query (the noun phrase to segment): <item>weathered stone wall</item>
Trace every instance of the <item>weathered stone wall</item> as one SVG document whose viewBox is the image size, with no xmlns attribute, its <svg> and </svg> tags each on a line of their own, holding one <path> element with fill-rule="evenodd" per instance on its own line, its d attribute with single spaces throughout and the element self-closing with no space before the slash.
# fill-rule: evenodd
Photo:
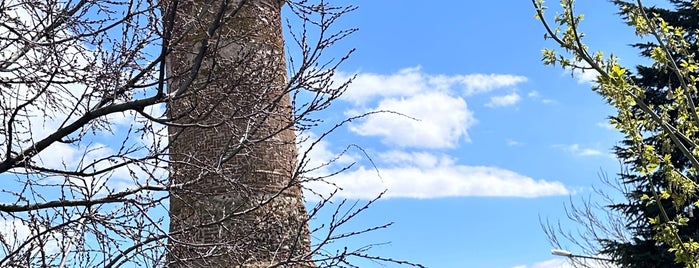
<svg viewBox="0 0 699 268">
<path fill-rule="evenodd" d="M 168 83 L 168 91 L 173 94 L 189 80 L 192 65 L 201 46 L 201 41 L 209 37 L 209 52 L 205 57 L 197 77 L 180 98 L 168 105 L 168 116 L 181 126 L 169 126 L 170 141 L 171 183 L 184 185 L 181 189 L 170 191 L 170 231 L 175 233 L 169 241 L 168 267 L 265 267 L 275 262 L 298 261 L 281 267 L 308 267 L 310 263 L 303 263 L 303 256 L 309 252 L 310 246 L 306 215 L 301 191 L 295 182 L 296 149 L 290 100 L 286 88 L 286 70 L 280 16 L 283 0 L 251 0 L 238 9 L 240 0 L 230 1 L 221 29 L 213 35 L 208 35 L 207 30 L 219 12 L 220 0 L 180 0 L 172 39 L 182 38 L 182 42 L 173 46 L 173 51 L 167 58 L 168 75 L 173 77 Z M 259 205 L 277 194 L 269 203 Z M 247 213 L 241 212 L 260 206 Z"/>
</svg>

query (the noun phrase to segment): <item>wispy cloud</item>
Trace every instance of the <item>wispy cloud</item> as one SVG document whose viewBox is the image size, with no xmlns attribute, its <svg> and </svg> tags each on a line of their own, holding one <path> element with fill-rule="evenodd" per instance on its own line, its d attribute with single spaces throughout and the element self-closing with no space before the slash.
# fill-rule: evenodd
<svg viewBox="0 0 699 268">
<path fill-rule="evenodd" d="M 603 152 L 600 151 L 596 149 L 590 148 L 585 148 L 579 145 L 580 144 L 575 144 L 565 145 L 559 144 L 552 147 L 554 147 L 562 150 L 577 156 L 596 156 L 603 155 Z"/>
<path fill-rule="evenodd" d="M 551 259 L 545 261 L 537 262 L 533 264 L 529 265 L 519 265 L 511 267 L 513 268 L 572 268 L 577 267 L 600 268 L 604 268 L 617 267 L 605 261 L 598 260 L 584 259 L 580 259 L 576 260 L 576 266 L 568 259 L 563 257 L 559 257 Z M 603 255 L 599 255 L 596 257 L 609 258 Z"/>
<path fill-rule="evenodd" d="M 599 127 L 604 128 L 610 130 L 616 130 L 614 126 L 608 122 L 598 122 L 596 125 Z"/>
<path fill-rule="evenodd" d="M 567 259 L 563 258 L 556 258 L 548 260 L 539 262 L 529 265 L 518 265 L 511 268 L 572 268 L 574 267 Z"/>
<path fill-rule="evenodd" d="M 469 75 L 457 76 L 453 79 L 464 85 L 465 94 L 470 95 L 487 92 L 491 91 L 498 88 L 508 87 L 512 87 L 520 83 L 528 81 L 526 77 L 506 74 L 471 74 Z"/>
<path fill-rule="evenodd" d="M 508 139 L 506 142 L 507 145 L 513 147 L 519 146 L 523 146 L 524 145 L 523 143 L 512 139 Z"/>
<path fill-rule="evenodd" d="M 556 101 L 552 99 L 544 98 L 538 91 L 534 90 L 527 93 L 527 97 L 534 100 L 537 100 L 544 104 L 549 104 L 556 103 Z"/>
<path fill-rule="evenodd" d="M 342 97 L 342 99 L 361 105 L 377 97 L 383 98 L 392 97 L 411 96 L 421 92 L 430 91 L 451 92 L 455 94 L 467 96 L 490 92 L 497 89 L 504 88 L 512 88 L 519 84 L 527 81 L 527 77 L 509 74 L 468 74 L 450 75 L 438 74 L 436 75 L 423 73 L 419 65 L 418 67 L 406 68 L 392 74 L 359 73 L 356 78 Z M 344 81 L 354 74 L 340 72 L 334 77 L 338 81 Z"/>
<path fill-rule="evenodd" d="M 562 183 L 554 181 L 536 180 L 509 170 L 491 166 L 475 166 L 459 165 L 451 157 L 444 155 L 438 155 L 426 152 L 412 152 L 393 151 L 380 154 L 381 164 L 377 169 L 366 166 L 361 166 L 356 169 L 342 173 L 329 179 L 330 184 L 319 182 L 313 182 L 305 185 L 317 193 L 330 193 L 337 187 L 342 188 L 337 197 L 356 199 L 366 199 L 373 198 L 382 191 L 387 189 L 385 197 L 391 198 L 419 198 L 423 199 L 449 197 L 482 196 L 517 197 L 531 198 L 535 197 L 559 195 L 566 195 L 570 192 Z"/>
<path fill-rule="evenodd" d="M 510 106 L 514 105 L 520 101 L 521 99 L 520 95 L 516 92 L 512 92 L 512 93 L 505 95 L 495 96 L 491 97 L 489 102 L 484 105 L 487 107 L 493 108 Z"/>
</svg>

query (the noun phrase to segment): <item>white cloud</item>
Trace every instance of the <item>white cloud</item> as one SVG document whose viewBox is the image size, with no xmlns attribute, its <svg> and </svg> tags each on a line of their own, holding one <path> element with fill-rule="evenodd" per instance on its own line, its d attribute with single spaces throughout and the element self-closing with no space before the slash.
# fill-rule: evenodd
<svg viewBox="0 0 699 268">
<path fill-rule="evenodd" d="M 604 154 L 600 151 L 596 149 L 588 148 L 583 148 L 578 144 L 562 145 L 558 144 L 560 145 L 554 145 L 554 147 L 578 156 L 596 156 Z"/>
<path fill-rule="evenodd" d="M 537 100 L 544 104 L 548 104 L 555 103 L 556 101 L 551 99 L 545 98 L 543 98 L 541 94 L 538 91 L 534 90 L 527 93 L 527 97 L 528 97 L 534 100 Z"/>
<path fill-rule="evenodd" d="M 522 146 L 525 145 L 521 142 L 514 140 L 510 139 L 509 138 L 506 142 L 508 146 L 516 147 L 517 146 Z"/>
<path fill-rule="evenodd" d="M 565 258 L 555 258 L 549 260 L 538 262 L 531 265 L 518 265 L 511 268 L 573 268 L 574 266 Z"/>
<path fill-rule="evenodd" d="M 604 128 L 610 130 L 615 130 L 617 129 L 613 125 L 608 122 L 598 122 L 596 125 L 599 127 Z"/>
<path fill-rule="evenodd" d="M 587 148 L 583 149 L 579 153 L 579 155 L 584 156 L 590 156 L 601 155 L 602 153 L 601 151 L 593 149 Z"/>
<path fill-rule="evenodd" d="M 579 68 L 572 71 L 573 75 L 577 80 L 578 83 L 583 84 L 593 84 L 596 82 L 598 74 L 600 73 L 593 69 L 589 69 L 592 67 L 589 64 L 581 62 L 577 62 L 576 65 L 586 69 L 581 69 Z"/>
<path fill-rule="evenodd" d="M 518 265 L 511 268 L 573 268 L 577 267 L 598 268 L 609 268 L 618 267 L 608 262 L 603 261 L 584 259 L 576 259 L 575 265 L 567 258 L 562 257 L 558 257 L 552 259 L 535 263 L 531 265 Z M 605 256 L 598 256 L 603 258 Z"/>
<path fill-rule="evenodd" d="M 513 87 L 520 83 L 526 82 L 527 78 L 523 76 L 512 75 L 508 74 L 479 74 L 457 75 L 443 75 L 445 74 L 434 75 L 422 73 L 420 67 L 412 67 L 403 69 L 393 74 L 388 75 L 369 73 L 359 73 L 356 78 L 342 97 L 342 99 L 352 102 L 357 105 L 362 105 L 371 100 L 378 97 L 384 98 L 391 97 L 411 96 L 423 92 L 430 91 L 449 92 L 468 96 L 492 91 L 501 88 Z M 346 73 L 340 72 L 335 76 L 335 80 L 339 82 L 346 80 L 353 75 Z"/>
<path fill-rule="evenodd" d="M 325 140 L 318 141 L 318 137 L 315 133 L 309 132 L 302 133 L 297 133 L 298 153 L 298 157 L 299 163 L 305 167 L 301 167 L 306 171 L 312 170 L 311 174 L 304 174 L 307 175 L 320 175 L 320 176 L 331 173 L 330 166 L 336 165 L 345 166 L 357 161 L 357 157 L 348 152 L 340 155 L 333 152 L 330 148 L 330 144 Z"/>
<path fill-rule="evenodd" d="M 425 75 L 420 72 L 420 67 L 406 68 L 401 70 L 394 74 L 388 75 L 369 73 L 365 73 L 359 74 L 351 84 L 346 92 L 342 95 L 342 99 L 350 101 L 356 104 L 362 104 L 372 98 L 377 97 L 410 96 L 422 92 L 428 87 Z M 353 75 L 347 73 L 339 72 L 335 77 L 335 81 L 344 81 Z"/>
<path fill-rule="evenodd" d="M 359 74 L 342 98 L 350 104 L 344 114 L 353 115 L 380 110 L 397 112 L 412 118 L 389 113 L 375 114 L 349 125 L 349 129 L 357 135 L 378 137 L 390 148 L 410 148 L 433 149 L 456 148 L 461 141 L 470 141 L 468 131 L 477 121 L 464 98 L 472 95 L 485 93 L 507 87 L 510 94 L 493 96 L 489 105 L 495 107 L 514 105 L 522 99 L 513 87 L 520 83 L 527 81 L 526 77 L 505 74 L 435 75 L 422 73 L 419 67 L 403 69 L 396 73 L 387 75 L 367 73 Z M 432 152 L 380 151 L 373 160 L 377 167 L 369 165 L 357 165 L 352 169 L 329 178 L 327 182 L 311 181 L 304 185 L 313 192 L 328 194 L 341 187 L 338 197 L 357 199 L 373 198 L 387 188 L 386 197 L 415 198 L 430 198 L 472 196 L 532 197 L 569 194 L 569 190 L 561 183 L 556 181 L 536 180 L 509 170 L 491 166 L 470 166 L 457 163 L 449 156 Z M 309 154 L 310 162 L 322 167 L 311 172 L 316 176 L 323 172 L 330 174 L 334 166 L 321 166 L 327 161 L 318 159 L 333 159 L 327 143 L 320 142 Z M 334 79 L 349 78 L 348 74 L 340 73 Z M 515 146 L 522 143 L 509 140 L 508 145 Z M 311 169 L 315 166 L 308 164 Z"/>
<path fill-rule="evenodd" d="M 562 183 L 554 181 L 536 180 L 509 170 L 488 166 L 468 166 L 455 163 L 454 159 L 444 155 L 437 155 L 425 152 L 410 152 L 393 151 L 380 154 L 379 158 L 384 165 L 378 168 L 378 172 L 374 168 L 362 166 L 356 169 L 339 174 L 328 179 L 331 184 L 319 182 L 312 182 L 305 185 L 318 193 L 328 194 L 334 190 L 335 185 L 342 189 L 336 197 L 355 199 L 366 199 L 373 198 L 382 191 L 387 189 L 385 197 L 390 198 L 429 198 L 479 196 L 524 197 L 528 198 L 557 195 L 566 195 L 570 192 Z"/>
<path fill-rule="evenodd" d="M 488 92 L 498 88 L 507 87 L 512 87 L 520 83 L 528 81 L 526 77 L 506 74 L 473 74 L 469 75 L 461 76 L 461 81 L 465 86 L 465 94 L 470 95 L 480 93 Z"/>
<path fill-rule="evenodd" d="M 37 223 L 32 223 L 23 220 L 17 219 L 0 219 L 0 240 L 2 240 L 2 250 L 5 252 L 17 252 L 27 254 L 37 254 L 41 248 L 48 255 L 58 253 L 64 246 L 65 240 L 63 239 L 65 234 L 57 231 L 46 231 L 45 227 Z M 36 237 L 41 238 L 43 244 L 38 244 Z M 73 233 L 68 232 L 69 238 Z M 29 242 L 29 245 L 22 245 Z"/>
<path fill-rule="evenodd" d="M 65 166 L 74 166 L 79 159 L 79 152 L 77 146 L 72 146 L 68 144 L 62 143 L 53 143 L 50 148 L 39 153 L 35 158 L 45 167 L 57 169 L 61 169 Z"/>
<path fill-rule="evenodd" d="M 134 148 L 147 147 L 130 153 L 130 158 L 146 155 L 149 146 L 164 148 L 167 143 L 167 137 L 164 133 L 164 126 L 154 123 L 154 128 L 159 134 L 146 131 L 128 132 L 120 128 L 143 129 L 145 118 L 132 111 L 125 112 L 110 114 L 102 118 L 90 122 L 83 128 L 69 135 L 68 138 L 80 137 L 80 142 L 70 143 L 56 142 L 33 158 L 34 165 L 59 170 L 75 171 L 90 165 L 97 169 L 110 167 L 123 160 L 116 156 L 120 146 Z M 54 83 L 45 88 L 37 88 L 28 84 L 17 83 L 0 97 L 0 103 L 8 109 L 16 109 L 24 104 L 29 104 L 22 108 L 15 122 L 14 150 L 19 150 L 46 138 L 65 125 L 74 121 L 89 110 L 98 100 L 96 93 L 98 89 L 86 86 L 77 81 L 73 83 Z M 86 183 L 91 190 L 98 189 L 105 190 L 106 182 L 111 187 L 123 188 L 125 180 L 129 186 L 135 185 L 135 179 L 148 178 L 148 176 L 135 177 L 131 175 L 144 172 L 140 169 L 129 170 L 126 166 L 104 176 L 111 176 L 108 180 L 94 176 L 82 178 L 55 176 L 51 180 L 78 180 Z M 66 44 L 61 54 L 77 66 L 66 65 L 66 72 L 80 74 L 85 71 L 77 67 L 85 65 L 94 60 L 79 42 Z M 147 107 L 144 111 L 154 117 L 163 117 L 166 106 L 161 104 Z M 0 76 L 10 80 L 15 79 L 23 74 L 2 72 Z M 18 64 L 29 67 L 32 63 L 26 60 L 19 60 Z M 8 141 L 0 139 L 0 145 L 4 146 Z M 95 140 L 102 138 L 106 145 Z M 41 96 L 30 101 L 36 94 Z M 135 94 L 141 92 L 134 89 Z M 98 122 L 105 119 L 104 123 Z M 37 76 L 43 75 L 37 72 Z M 118 143 L 124 140 L 124 144 Z"/>
<path fill-rule="evenodd" d="M 538 262 L 532 265 L 531 268 L 570 268 L 568 267 L 572 268 L 574 267 L 567 259 L 563 258 L 554 258 L 556 259 L 545 260 L 547 261 Z"/>
<path fill-rule="evenodd" d="M 577 78 L 578 82 L 578 83 L 585 84 L 585 83 L 590 84 L 594 83 L 597 79 L 597 77 L 599 74 L 597 71 L 593 70 L 586 70 L 584 71 L 580 70 L 576 70 L 573 75 Z"/>
<path fill-rule="evenodd" d="M 390 111 L 403 114 L 416 120 L 389 113 L 373 115 L 352 125 L 349 129 L 362 136 L 376 136 L 381 138 L 384 144 L 420 148 L 455 148 L 460 141 L 469 141 L 468 129 L 477 122 L 464 97 L 489 92 L 502 88 L 511 88 L 520 83 L 527 81 L 526 77 L 507 74 L 434 75 L 423 73 L 420 67 L 404 68 L 392 74 L 359 73 L 341 98 L 351 104 L 344 114 L 356 115 L 379 110 Z M 499 107 L 514 105 L 522 99 L 518 93 L 514 92 L 506 95 L 492 97 L 488 106 Z M 333 78 L 339 82 L 348 79 L 351 75 L 340 72 Z"/>
<path fill-rule="evenodd" d="M 493 108 L 510 106 L 514 105 L 519 102 L 521 98 L 518 93 L 514 92 L 511 93 L 506 95 L 495 96 L 491 97 L 489 102 L 485 104 L 486 107 L 490 107 Z"/>
<path fill-rule="evenodd" d="M 405 147 L 432 148 L 454 148 L 460 140 L 470 141 L 466 130 L 477 122 L 472 113 L 468 108 L 467 103 L 460 97 L 455 97 L 439 92 L 430 92 L 399 99 L 393 98 L 382 100 L 374 110 L 383 110 L 399 112 L 415 119 L 389 113 L 385 113 L 373 115 L 355 125 L 350 126 L 350 130 L 362 136 L 379 136 L 385 144 L 390 144 Z"/>
</svg>

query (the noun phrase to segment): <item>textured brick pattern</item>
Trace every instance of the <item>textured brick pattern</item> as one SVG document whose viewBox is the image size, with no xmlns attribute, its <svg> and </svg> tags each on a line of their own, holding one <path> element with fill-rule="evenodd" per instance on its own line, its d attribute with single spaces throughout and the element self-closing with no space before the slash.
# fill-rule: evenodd
<svg viewBox="0 0 699 268">
<path fill-rule="evenodd" d="M 207 54 L 198 75 L 185 95 L 169 104 L 168 116 L 181 126 L 169 128 L 170 141 L 171 183 L 184 185 L 181 189 L 171 191 L 170 205 L 171 219 L 170 230 L 175 233 L 169 241 L 168 267 L 266 267 L 273 263 L 292 261 L 280 267 L 310 267 L 303 257 L 311 249 L 302 194 L 294 179 L 296 160 L 295 136 L 292 121 L 292 109 L 288 94 L 285 90 L 286 74 L 280 16 L 283 0 L 250 0 L 238 10 L 239 2 L 233 0 L 224 17 L 226 23 L 208 42 L 211 53 Z M 173 52 L 167 59 L 168 74 L 175 77 L 168 81 L 169 93 L 175 92 L 188 81 L 196 54 L 207 35 L 206 31 L 216 16 L 220 1 L 188 0 L 179 3 L 173 38 L 183 37 L 183 42 L 173 47 Z M 182 31 L 190 27 L 194 30 L 183 36 Z M 260 207 L 246 213 L 241 213 L 255 207 Z"/>
</svg>

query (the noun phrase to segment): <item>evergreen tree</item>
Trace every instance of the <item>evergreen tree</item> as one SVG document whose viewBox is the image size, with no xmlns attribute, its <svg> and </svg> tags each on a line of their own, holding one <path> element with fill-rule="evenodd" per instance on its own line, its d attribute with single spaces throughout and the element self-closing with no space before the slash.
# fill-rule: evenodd
<svg viewBox="0 0 699 268">
<path fill-rule="evenodd" d="M 661 164 L 657 171 L 645 177 L 634 173 L 621 174 L 621 180 L 631 191 L 625 193 L 627 199 L 625 203 L 612 204 L 608 207 L 622 212 L 626 217 L 627 227 L 634 236 L 632 241 L 601 240 L 603 248 L 601 253 L 611 256 L 621 267 L 684 267 L 676 262 L 674 253 L 670 251 L 671 246 L 656 240 L 657 231 L 648 220 L 652 218 L 661 218 L 662 211 L 656 202 L 650 202 L 655 194 L 662 192 L 663 188 L 670 184 L 663 173 L 666 164 Z M 670 108 L 674 96 L 667 89 L 679 87 L 679 80 L 673 72 L 652 66 L 636 66 L 636 75 L 632 75 L 633 82 L 644 89 L 646 102 L 657 114 L 665 114 L 670 122 L 677 121 L 679 107 Z M 690 43 L 695 43 L 699 26 L 699 11 L 692 6 L 692 1 L 682 0 L 670 0 L 674 9 L 651 7 L 646 9 L 647 14 L 656 14 L 662 18 L 670 25 L 681 27 L 686 30 L 685 38 Z M 688 224 L 680 227 L 678 233 L 683 241 L 699 241 L 699 219 L 693 216 L 693 204 L 677 204 L 671 197 L 661 200 L 661 205 L 668 217 L 673 220 L 679 213 L 690 217 Z M 659 126 L 642 129 L 650 135 L 645 140 L 645 144 L 650 144 L 661 153 L 671 153 L 671 163 L 676 170 L 685 171 L 691 167 L 689 161 L 676 147 L 667 145 L 668 139 Z M 640 159 L 632 151 L 633 141 L 625 140 L 615 150 L 618 157 L 631 167 L 641 166 Z M 650 58 L 653 50 L 657 44 L 649 42 L 632 45 L 640 50 L 642 56 Z M 613 0 L 621 9 L 620 15 L 628 19 L 632 14 L 630 13 L 635 3 Z M 637 105 L 632 111 L 640 117 L 644 113 Z M 678 64 L 683 58 L 679 55 L 672 55 Z M 695 92 L 692 97 L 695 101 L 699 98 Z"/>
</svg>

